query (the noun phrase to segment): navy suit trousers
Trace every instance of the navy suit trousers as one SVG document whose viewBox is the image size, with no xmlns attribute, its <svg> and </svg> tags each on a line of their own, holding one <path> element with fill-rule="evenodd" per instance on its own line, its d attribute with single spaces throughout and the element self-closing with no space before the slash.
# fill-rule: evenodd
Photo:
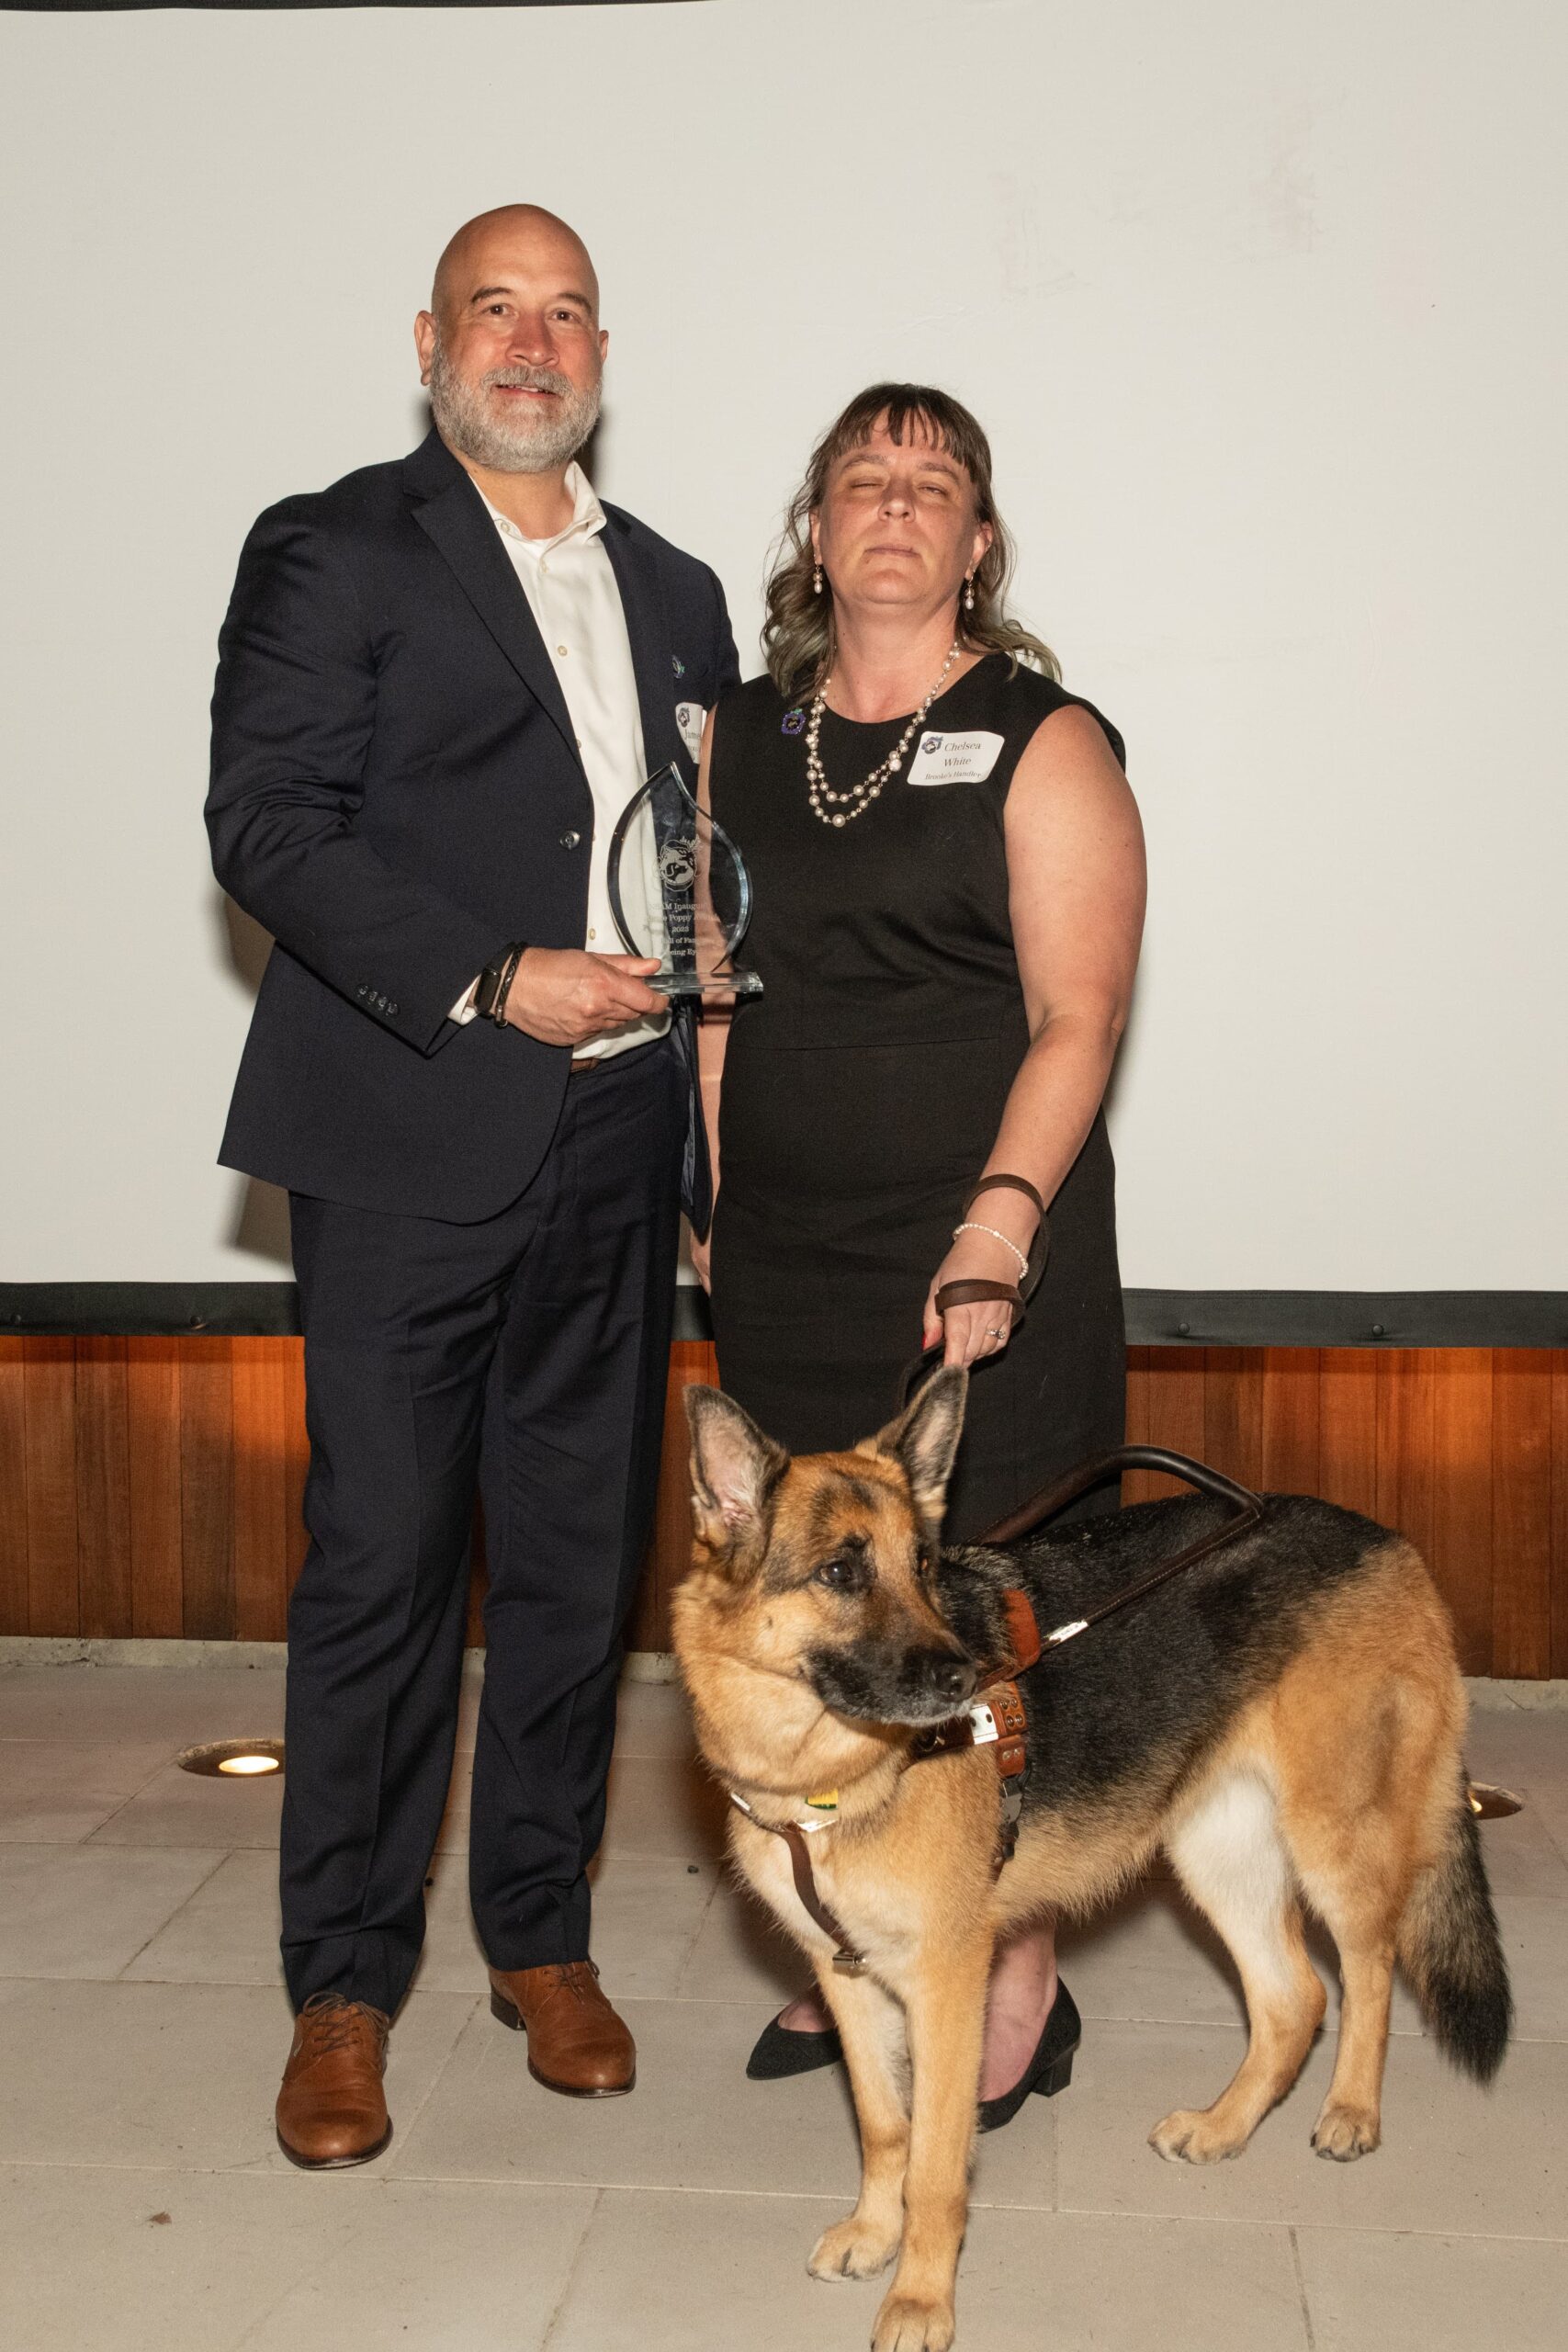
<svg viewBox="0 0 1568 2352">
<path fill-rule="evenodd" d="M 667 1039 L 570 1078 L 555 1136 L 537 1174 L 510 1208 L 477 1225 L 377 1213 L 294 1194 L 294 1250 L 306 1344 L 309 1554 L 290 1605 L 281 1876 L 284 1966 L 296 2007 L 316 1992 L 337 1991 L 393 2014 L 408 1988 L 423 1940 L 423 1884 L 446 1804 L 456 1743 L 473 1500 L 482 1491 L 488 1568 L 485 1679 L 473 1760 L 468 1872 L 475 1925 L 491 1964 L 510 1970 L 585 1958 L 591 1920 L 587 1871 L 603 1832 L 621 1639 L 654 1509 L 671 1332 L 688 1082 Z"/>
</svg>

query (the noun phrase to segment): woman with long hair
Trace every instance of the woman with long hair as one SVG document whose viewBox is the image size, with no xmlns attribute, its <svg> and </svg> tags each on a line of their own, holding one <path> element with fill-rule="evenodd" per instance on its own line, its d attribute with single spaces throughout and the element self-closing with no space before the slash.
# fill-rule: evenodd
<svg viewBox="0 0 1568 2352">
<path fill-rule="evenodd" d="M 718 1187 L 709 1278 L 721 1383 L 770 1434 L 795 1453 L 847 1446 L 894 1417 L 908 1367 L 922 1349 L 973 1369 L 967 1421 L 949 1495 L 944 1540 L 970 1541 L 1069 1466 L 1122 1441 L 1125 1356 L 1111 1158 L 1100 1104 L 1130 1001 L 1145 904 L 1142 836 L 1115 728 L 1062 685 L 1050 650 L 1008 613 L 1011 548 L 994 499 L 987 439 L 966 408 L 934 388 L 881 383 L 853 400 L 819 441 L 789 514 L 767 591 L 766 673 L 724 697 L 708 718 L 702 762 L 712 810 L 746 855 L 755 910 L 744 952 L 764 986 L 726 1023 L 705 1021 L 702 1046 Z M 1077 2014 L 1057 1983 L 1049 1922 L 999 1954 L 988 2007 L 981 2123 L 1003 2122 L 1077 2040 Z M 750 2071 L 790 2074 L 837 2057 L 837 2039 L 812 1996 L 769 2026 Z"/>
</svg>

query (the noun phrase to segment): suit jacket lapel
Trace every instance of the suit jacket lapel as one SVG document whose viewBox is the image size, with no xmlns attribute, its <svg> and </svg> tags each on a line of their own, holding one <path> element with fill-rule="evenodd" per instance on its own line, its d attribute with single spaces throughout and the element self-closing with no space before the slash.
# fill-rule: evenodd
<svg viewBox="0 0 1568 2352">
<path fill-rule="evenodd" d="M 475 484 L 434 434 L 405 467 L 405 475 L 422 502 L 414 507 L 414 517 L 446 560 L 479 617 L 532 694 L 558 729 L 577 761 L 576 735 L 554 670 L 525 595 Z"/>
<path fill-rule="evenodd" d="M 636 676 L 647 766 L 650 775 L 675 759 L 689 782 L 693 769 L 675 723 L 675 695 L 668 621 L 655 559 L 637 539 L 626 516 L 610 509 L 603 538 L 621 594 Z"/>
</svg>

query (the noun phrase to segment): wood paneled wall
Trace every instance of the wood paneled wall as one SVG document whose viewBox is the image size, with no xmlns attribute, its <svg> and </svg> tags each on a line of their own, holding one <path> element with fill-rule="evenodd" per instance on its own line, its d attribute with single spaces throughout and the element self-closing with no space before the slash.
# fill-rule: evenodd
<svg viewBox="0 0 1568 2352">
<path fill-rule="evenodd" d="M 288 1591 L 305 1549 L 299 1511 L 306 1465 L 301 1343 L 292 1338 L 0 1339 L 0 1634 L 282 1640 Z M 1253 1486 L 1316 1492 L 1401 1529 L 1423 1550 L 1455 1616 L 1467 1670 L 1523 1678 L 1568 1675 L 1568 1351 L 1134 1349 L 1128 1352 L 1128 1436 L 1200 1456 Z M 715 1378 L 712 1347 L 684 1340 L 673 1347 L 659 1516 L 629 1636 L 634 1648 L 667 1648 L 668 1594 L 687 1563 L 683 1385 Z M 480 1540 L 470 1612 L 477 1639 L 483 1569 Z M 1163 1481 L 1130 1479 L 1127 1499 L 1160 1490 Z"/>
</svg>

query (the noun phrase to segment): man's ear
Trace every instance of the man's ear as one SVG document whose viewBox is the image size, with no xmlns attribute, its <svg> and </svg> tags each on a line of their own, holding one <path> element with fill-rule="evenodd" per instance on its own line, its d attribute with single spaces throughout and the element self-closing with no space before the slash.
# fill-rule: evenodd
<svg viewBox="0 0 1568 2352">
<path fill-rule="evenodd" d="M 939 1518 L 944 1507 L 947 1486 L 963 1428 L 968 1372 L 960 1366 L 942 1366 L 931 1377 L 904 1413 L 882 1430 L 874 1442 L 875 1450 L 897 1462 L 907 1474 L 918 1509 L 928 1518 Z"/>
<path fill-rule="evenodd" d="M 421 384 L 425 387 L 429 383 L 431 368 L 438 337 L 438 323 L 430 312 L 422 311 L 417 316 L 414 328 L 417 356 L 421 371 Z"/>
<path fill-rule="evenodd" d="M 787 1453 L 764 1435 L 738 1405 L 713 1387 L 692 1385 L 683 1393 L 691 1433 L 694 1524 L 698 1540 L 739 1566 L 750 1565 L 765 1546 L 768 1509 L 773 1492 L 789 1460 Z"/>
</svg>

